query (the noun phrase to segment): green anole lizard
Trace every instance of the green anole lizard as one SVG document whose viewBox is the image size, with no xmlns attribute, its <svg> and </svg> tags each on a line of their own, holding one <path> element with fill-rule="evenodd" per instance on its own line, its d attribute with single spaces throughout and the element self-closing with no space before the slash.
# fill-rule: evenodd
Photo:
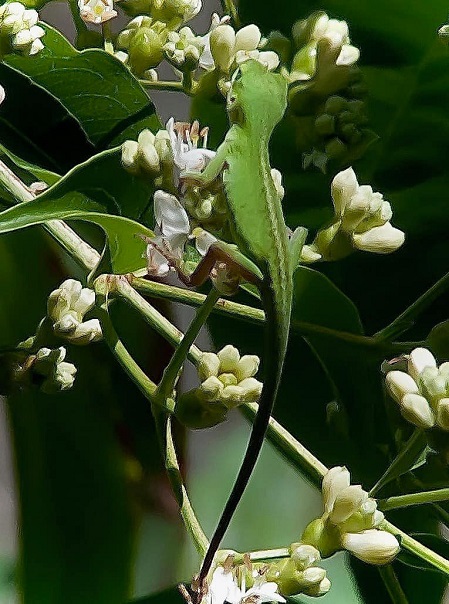
<svg viewBox="0 0 449 604">
<path fill-rule="evenodd" d="M 269 72 L 266 67 L 252 59 L 240 66 L 238 73 L 234 75 L 227 101 L 227 108 L 231 126 L 216 155 L 202 172 L 185 172 L 181 174 L 182 180 L 206 187 L 222 173 L 226 196 L 231 232 L 239 252 L 222 243 L 212 245 L 208 253 L 189 279 L 191 283 L 202 281 L 218 259 L 240 267 L 242 277 L 256 284 L 259 289 L 266 318 L 266 346 L 264 360 L 266 367 L 262 394 L 245 455 L 235 483 L 211 541 L 198 577 L 198 601 L 204 589 L 204 582 L 218 548 L 256 463 L 268 425 L 279 384 L 288 340 L 293 289 L 292 276 L 297 265 L 306 233 L 305 229 L 297 229 L 289 240 L 280 201 L 271 174 L 268 146 L 272 132 L 283 116 L 287 105 L 287 83 L 282 75 Z"/>
</svg>

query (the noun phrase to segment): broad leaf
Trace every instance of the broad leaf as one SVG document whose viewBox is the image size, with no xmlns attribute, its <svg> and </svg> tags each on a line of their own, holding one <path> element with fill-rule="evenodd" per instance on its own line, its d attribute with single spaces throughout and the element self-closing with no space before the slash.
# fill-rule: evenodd
<svg viewBox="0 0 449 604">
<path fill-rule="evenodd" d="M 146 93 L 124 65 L 108 53 L 96 49 L 79 52 L 58 32 L 49 26 L 45 26 L 46 34 L 44 38 L 45 48 L 31 59 L 17 54 L 9 54 L 5 59 L 6 69 L 12 69 L 31 81 L 35 85 L 45 90 L 61 103 L 68 113 L 77 120 L 91 142 L 99 149 L 113 146 L 129 138 L 135 138 L 143 128 L 157 129 L 159 125 L 154 108 Z"/>
<path fill-rule="evenodd" d="M 145 267 L 144 255 L 146 244 L 139 236 L 153 237 L 152 231 L 140 224 L 124 217 L 100 213 L 101 205 L 90 201 L 81 195 L 76 193 L 59 199 L 58 202 L 48 197 L 42 200 L 38 198 L 33 201 L 20 204 L 0 213 L 0 234 L 22 229 L 31 226 L 44 223 L 52 219 L 73 220 L 80 220 L 93 223 L 101 227 L 107 236 L 111 263 L 113 272 L 119 274 L 134 272 Z"/>
</svg>

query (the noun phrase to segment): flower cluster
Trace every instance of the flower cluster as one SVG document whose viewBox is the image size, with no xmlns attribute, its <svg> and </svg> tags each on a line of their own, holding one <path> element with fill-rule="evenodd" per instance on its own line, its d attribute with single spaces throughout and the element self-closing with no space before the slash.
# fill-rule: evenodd
<svg viewBox="0 0 449 604">
<path fill-rule="evenodd" d="M 220 24 L 211 31 L 210 36 L 210 48 L 215 67 L 219 69 L 222 73 L 228 75 L 232 73 L 238 65 L 250 59 L 253 59 L 267 66 L 268 70 L 274 70 L 279 64 L 279 56 L 273 51 L 260 51 L 262 37 L 259 28 L 253 24 L 244 27 L 236 32 L 232 26 L 228 24 Z"/>
<path fill-rule="evenodd" d="M 390 370 L 386 376 L 386 383 L 389 391 L 397 403 L 404 418 L 419 428 L 428 429 L 438 426 L 442 430 L 449 431 L 449 361 L 438 366 L 434 357 L 430 351 L 424 348 L 415 348 L 407 358 L 407 371 Z"/>
<path fill-rule="evenodd" d="M 95 300 L 95 292 L 87 288 L 83 288 L 79 281 L 72 279 L 68 279 L 62 283 L 60 287 L 52 292 L 48 298 L 47 307 L 47 315 L 53 323 L 53 332 L 59 337 L 63 338 L 73 344 L 80 345 L 85 345 L 100 340 L 102 336 L 101 326 L 97 318 L 84 321 L 84 315 L 94 308 Z"/>
<path fill-rule="evenodd" d="M 37 11 L 33 9 L 27 9 L 24 5 L 19 2 L 4 3 L 0 8 L 0 37 L 9 39 L 13 49 L 30 56 L 38 53 L 44 46 L 40 39 L 44 36 L 45 32 L 43 28 L 37 25 L 39 17 Z"/>
<path fill-rule="evenodd" d="M 178 31 L 169 32 L 166 43 L 163 48 L 166 58 L 176 67 L 180 69 L 186 69 L 191 71 L 197 68 L 199 64 L 201 54 L 204 47 L 204 43 L 201 38 L 195 35 L 189 27 L 185 27 Z"/>
<path fill-rule="evenodd" d="M 291 70 L 289 74 L 290 81 L 306 81 L 311 79 L 322 66 L 328 73 L 330 66 L 352 66 L 358 61 L 360 54 L 359 49 L 350 44 L 349 31 L 347 22 L 329 18 L 327 14 L 320 12 L 313 15 L 306 20 L 298 21 L 293 27 L 292 33 L 296 46 L 300 49 L 293 58 Z M 327 73 L 326 77 L 329 81 L 331 74 Z"/>
<path fill-rule="evenodd" d="M 381 529 L 384 516 L 377 508 L 377 504 L 360 485 L 350 485 L 350 472 L 344 467 L 337 466 L 329 470 L 323 479 L 322 488 L 324 511 L 322 517 L 315 520 L 307 526 L 300 541 L 314 546 L 320 551 L 322 556 L 327 557 L 339 550 L 345 549 L 360 559 L 370 564 L 381 565 L 390 563 L 401 549 L 395 536 Z"/>
<path fill-rule="evenodd" d="M 359 185 L 353 169 L 349 168 L 335 175 L 331 185 L 331 192 L 334 206 L 335 216 L 330 226 L 318 232 L 312 244 L 303 246 L 302 260 L 307 263 L 315 262 L 319 260 L 335 260 L 345 257 L 355 249 L 381 254 L 391 253 L 399 248 L 404 242 L 404 233 L 391 225 L 392 211 L 389 202 L 384 200 L 382 194 L 373 191 L 370 185 Z"/>
<path fill-rule="evenodd" d="M 167 41 L 169 30 L 166 23 L 157 20 L 145 15 L 139 15 L 130 21 L 125 28 L 117 37 L 117 43 L 118 47 L 126 50 L 128 55 L 127 60 L 124 56 L 122 60 L 127 63 L 133 72 L 137 75 L 144 76 L 146 71 L 158 66 L 164 57 L 164 53 L 163 48 Z"/>
<path fill-rule="evenodd" d="M 243 403 L 255 402 L 259 399 L 263 384 L 254 378 L 259 368 L 260 360 L 256 355 L 245 355 L 241 357 L 237 348 L 229 344 L 216 354 L 209 352 L 203 353 L 198 364 L 198 371 L 201 382 L 199 389 L 201 395 L 207 402 L 220 402 L 228 408 L 233 408 Z"/>
<path fill-rule="evenodd" d="M 159 174 L 167 167 L 171 175 L 171 167 L 173 163 L 168 134 L 166 130 L 160 130 L 154 135 L 149 129 L 143 129 L 139 135 L 137 141 L 129 140 L 125 141 L 122 145 L 122 164 L 125 169 L 134 174 L 147 174 L 151 177 L 155 177 Z"/>
<path fill-rule="evenodd" d="M 310 596 L 319 597 L 327 593 L 331 587 L 331 583 L 326 575 L 326 571 L 317 564 L 321 561 L 320 553 L 314 546 L 302 543 L 295 543 L 290 546 L 290 557 L 280 561 L 271 566 L 267 574 L 270 579 L 273 577 L 279 587 L 280 592 L 284 595 L 288 596 L 303 593 Z"/>
<path fill-rule="evenodd" d="M 239 578 L 237 570 L 220 565 L 214 570 L 208 590 L 201 603 L 202 604 L 261 604 L 271 602 L 287 602 L 278 592 L 278 587 L 276 583 L 271 581 L 266 581 L 264 574 L 260 574 L 256 572 L 251 582 L 251 586 L 247 589 L 247 573 L 241 573 Z"/>
<path fill-rule="evenodd" d="M 117 16 L 117 13 L 114 9 L 113 0 L 78 0 L 78 6 L 81 18 L 87 23 L 100 24 L 105 22 Z"/>
<path fill-rule="evenodd" d="M 28 356 L 19 365 L 16 370 L 15 376 L 16 380 L 22 383 L 30 382 L 39 387 L 42 392 L 50 394 L 70 389 L 73 385 L 77 369 L 73 364 L 65 361 L 66 354 L 66 350 L 63 346 L 56 349 L 43 348 L 38 349 L 36 353 Z"/>
</svg>

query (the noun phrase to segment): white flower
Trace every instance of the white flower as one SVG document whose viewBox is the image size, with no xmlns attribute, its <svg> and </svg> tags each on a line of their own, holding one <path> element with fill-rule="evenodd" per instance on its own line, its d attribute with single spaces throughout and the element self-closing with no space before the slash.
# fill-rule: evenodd
<svg viewBox="0 0 449 604">
<path fill-rule="evenodd" d="M 26 54 L 31 56 L 37 53 L 44 48 L 40 38 L 44 36 L 45 32 L 43 28 L 37 25 L 33 25 L 30 29 L 23 29 L 13 36 L 12 43 L 13 48 L 23 51 Z"/>
<path fill-rule="evenodd" d="M 169 255 L 181 261 L 184 252 L 184 248 L 190 233 L 190 223 L 186 212 L 181 204 L 176 197 L 162 190 L 157 190 L 154 194 L 154 212 L 156 224 L 155 232 L 157 236 L 147 245 L 148 274 L 159 277 L 166 276 L 170 270 L 170 266 L 167 260 L 164 256 L 157 248 L 166 249 Z"/>
<path fill-rule="evenodd" d="M 189 27 L 185 27 L 177 32 L 173 31 L 169 32 L 167 41 L 163 48 L 164 51 L 168 59 L 177 66 L 181 68 L 187 61 L 193 70 L 198 64 L 200 56 L 200 48 L 203 46 L 199 37 L 198 39 Z"/>
<path fill-rule="evenodd" d="M 342 547 L 369 563 L 378 564 L 385 564 L 393 559 L 400 549 L 396 537 L 379 529 L 384 518 L 383 514 L 377 510 L 377 504 L 360 485 L 350 485 L 350 475 L 346 468 L 338 466 L 329 470 L 323 479 L 322 487 L 324 507 L 324 514 L 322 518 L 323 536 L 329 529 L 329 523 L 334 526 L 333 531 L 337 528 L 340 536 L 332 547 L 334 551 Z"/>
<path fill-rule="evenodd" d="M 263 575 L 259 575 L 255 579 L 253 587 L 243 593 L 240 602 L 243 604 L 260 604 L 268 602 L 287 602 L 277 591 L 278 587 L 275 582 L 266 582 Z"/>
<path fill-rule="evenodd" d="M 215 156 L 216 152 L 205 148 L 197 148 L 188 135 L 187 142 L 185 142 L 180 132 L 175 132 L 175 125 L 174 118 L 170 118 L 165 126 L 169 136 L 175 165 L 182 171 L 202 171 L 213 157 Z"/>
<path fill-rule="evenodd" d="M 350 486 L 350 474 L 346 467 L 337 466 L 330 469 L 325 475 L 322 482 L 322 494 L 325 513 L 329 514 L 332 511 L 336 498 L 340 491 Z"/>
<path fill-rule="evenodd" d="M 352 553 L 358 558 L 370 564 L 381 565 L 391 563 L 400 550 L 400 546 L 395 536 L 385 531 L 381 530 L 372 529 L 356 533 L 348 533 L 343 536 L 342 542 L 345 549 Z"/>
<path fill-rule="evenodd" d="M 211 32 L 215 29 L 220 25 L 226 24 L 230 21 L 230 17 L 226 15 L 226 16 L 220 18 L 216 12 L 212 16 L 210 28 L 207 34 L 199 38 L 200 46 L 202 48 L 201 53 L 199 60 L 199 66 L 206 70 L 213 70 L 215 67 L 214 59 L 213 58 L 210 47 L 210 38 Z"/>
<path fill-rule="evenodd" d="M 386 376 L 386 384 L 391 395 L 399 405 L 402 415 L 413 424 L 423 429 L 430 429 L 436 425 L 444 430 L 449 430 L 449 363 L 443 363 L 438 367 L 435 358 L 430 351 L 424 348 L 415 348 L 407 358 L 407 372 L 395 370 L 389 371 Z"/>
<path fill-rule="evenodd" d="M 0 105 L 3 102 L 6 96 L 5 90 L 3 86 L 0 85 Z"/>
<path fill-rule="evenodd" d="M 98 319 L 92 319 L 84 322 L 84 315 L 88 312 L 93 309 L 95 302 L 95 292 L 88 288 L 83 288 L 79 281 L 72 279 L 68 279 L 56 290 L 51 293 L 48 299 L 47 306 L 47 314 L 53 323 L 53 330 L 56 335 L 65 339 L 74 344 L 83 345 L 102 339 L 102 331 Z"/>
<path fill-rule="evenodd" d="M 66 350 L 63 346 L 57 349 L 42 348 L 37 351 L 33 365 L 33 371 L 38 374 L 46 378 L 41 384 L 40 388 L 43 392 L 52 393 L 66 390 L 72 388 L 77 370 L 73 364 L 64 361 L 66 354 Z"/>
<path fill-rule="evenodd" d="M 113 0 L 78 0 L 78 6 L 80 11 L 80 15 L 83 21 L 98 24 L 103 23 L 117 16 L 117 13 L 114 9 Z"/>
<path fill-rule="evenodd" d="M 279 57 L 274 51 L 261 51 L 257 50 L 261 43 L 261 33 L 259 29 L 256 25 L 252 24 L 246 26 L 236 32 L 233 27 L 228 24 L 221 24 L 214 28 L 210 35 L 210 43 L 211 53 L 214 61 L 214 65 L 219 67 L 222 72 L 231 73 L 233 65 L 238 65 L 250 59 L 253 59 L 267 66 L 269 70 L 275 69 L 279 64 Z"/>
<path fill-rule="evenodd" d="M 253 586 L 247 590 L 245 588 L 245 581 L 243 577 L 240 587 L 232 571 L 224 569 L 222 566 L 218 566 L 215 570 L 207 593 L 201 604 L 260 604 L 272 602 L 287 602 L 277 591 L 279 586 L 273 582 L 266 582 L 263 575 L 256 576 Z"/>
<path fill-rule="evenodd" d="M 216 354 L 208 352 L 202 354 L 198 366 L 198 371 L 201 382 L 200 391 L 205 400 L 212 402 L 219 401 L 229 408 L 236 406 L 244 402 L 256 402 L 260 396 L 263 384 L 253 377 L 258 371 L 260 360 L 256 355 L 245 355 L 241 357 L 238 350 L 234 346 L 228 345 Z"/>
</svg>

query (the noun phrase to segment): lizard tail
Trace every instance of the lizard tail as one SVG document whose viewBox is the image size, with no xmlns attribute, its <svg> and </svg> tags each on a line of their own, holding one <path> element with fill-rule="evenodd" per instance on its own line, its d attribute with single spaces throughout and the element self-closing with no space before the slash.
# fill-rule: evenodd
<svg viewBox="0 0 449 604">
<path fill-rule="evenodd" d="M 266 362 L 266 368 L 263 387 L 256 415 L 244 457 L 235 482 L 217 526 L 211 540 L 202 565 L 198 579 L 200 585 L 202 585 L 211 567 L 215 554 L 218 549 L 238 505 L 258 459 L 270 418 L 280 381 L 287 345 L 289 325 L 289 310 L 278 308 L 272 290 L 262 296 L 266 316 L 271 318 L 266 324 L 264 361 Z"/>
</svg>

